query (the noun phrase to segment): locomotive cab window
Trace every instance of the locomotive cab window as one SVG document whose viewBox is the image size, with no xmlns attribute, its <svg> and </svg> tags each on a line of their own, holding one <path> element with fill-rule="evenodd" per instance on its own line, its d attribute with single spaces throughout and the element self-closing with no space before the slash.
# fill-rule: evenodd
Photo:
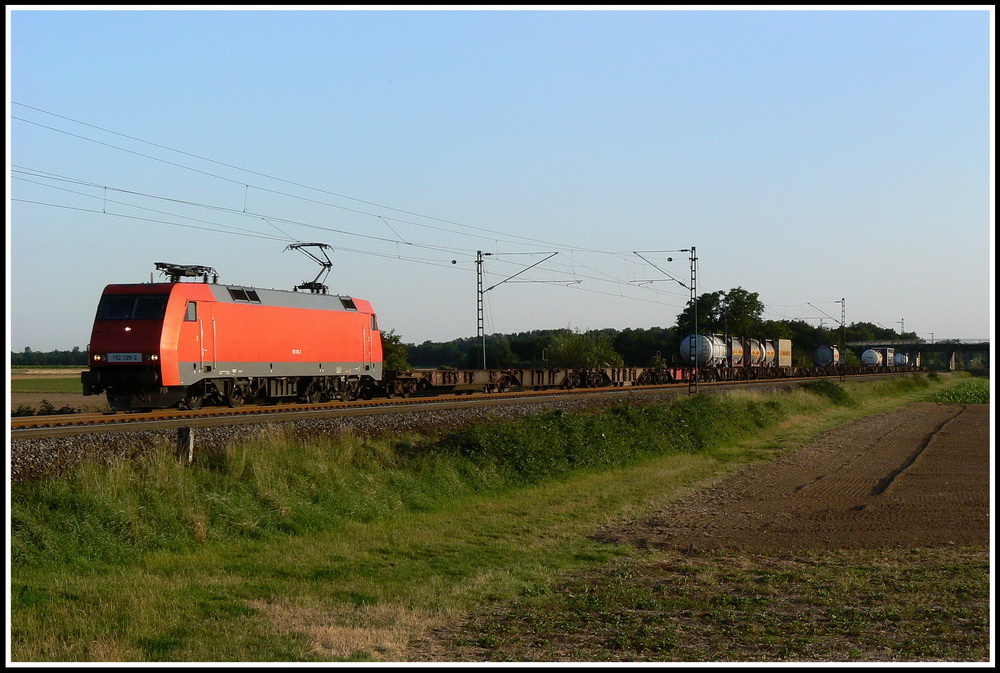
<svg viewBox="0 0 1000 673">
<path fill-rule="evenodd" d="M 197 303 L 192 301 L 187 304 L 184 320 L 192 322 L 197 321 Z"/>
<path fill-rule="evenodd" d="M 370 317 L 371 319 L 371 330 L 374 331 L 378 331 L 378 326 L 376 317 L 373 313 Z"/>
<path fill-rule="evenodd" d="M 164 317 L 168 296 L 164 295 L 105 295 L 99 304 L 96 319 L 101 320 L 160 320 Z"/>
</svg>

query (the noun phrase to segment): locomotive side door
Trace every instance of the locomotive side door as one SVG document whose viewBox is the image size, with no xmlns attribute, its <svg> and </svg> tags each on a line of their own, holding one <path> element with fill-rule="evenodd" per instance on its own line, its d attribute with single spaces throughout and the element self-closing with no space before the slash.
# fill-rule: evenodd
<svg viewBox="0 0 1000 673">
<path fill-rule="evenodd" d="M 214 372 L 217 367 L 216 356 L 216 340 L 217 334 L 213 302 L 198 302 L 198 338 L 200 354 L 199 369 L 202 374 Z"/>
<path fill-rule="evenodd" d="M 371 371 L 373 363 L 372 350 L 372 334 L 370 326 L 367 324 L 362 327 L 363 355 L 363 367 L 365 371 Z"/>
</svg>

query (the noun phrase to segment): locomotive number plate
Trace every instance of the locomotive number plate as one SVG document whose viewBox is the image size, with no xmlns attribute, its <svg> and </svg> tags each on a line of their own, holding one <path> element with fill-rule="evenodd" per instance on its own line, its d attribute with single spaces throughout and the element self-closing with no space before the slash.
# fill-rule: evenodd
<svg viewBox="0 0 1000 673">
<path fill-rule="evenodd" d="M 142 362 L 142 353 L 108 353 L 108 362 Z"/>
</svg>

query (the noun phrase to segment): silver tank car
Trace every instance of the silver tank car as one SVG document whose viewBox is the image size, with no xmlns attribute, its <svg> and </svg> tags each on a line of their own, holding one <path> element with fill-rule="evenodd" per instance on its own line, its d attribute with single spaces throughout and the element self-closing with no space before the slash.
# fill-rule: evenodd
<svg viewBox="0 0 1000 673">
<path fill-rule="evenodd" d="M 732 366 L 742 366 L 744 363 L 744 347 L 740 338 L 736 337 L 728 337 L 728 351 L 729 365 Z"/>
<path fill-rule="evenodd" d="M 768 340 L 763 342 L 764 350 L 763 365 L 767 367 L 775 366 L 777 352 L 772 342 Z"/>
<path fill-rule="evenodd" d="M 838 363 L 840 359 L 839 350 L 837 346 L 818 346 L 814 352 L 814 364 L 819 367 L 826 367 Z"/>
<path fill-rule="evenodd" d="M 862 364 L 866 366 L 879 366 L 883 364 L 883 357 L 881 352 L 871 349 L 863 351 L 861 358 Z"/>
<path fill-rule="evenodd" d="M 680 354 L 685 360 L 690 362 L 692 340 L 694 340 L 696 357 L 698 366 L 720 366 L 724 364 L 727 356 L 727 348 L 723 338 L 712 335 L 699 335 L 690 335 L 681 341 Z"/>
<path fill-rule="evenodd" d="M 896 352 L 894 355 L 894 364 L 897 366 L 905 366 L 909 364 L 909 358 L 906 353 L 902 353 Z"/>
</svg>

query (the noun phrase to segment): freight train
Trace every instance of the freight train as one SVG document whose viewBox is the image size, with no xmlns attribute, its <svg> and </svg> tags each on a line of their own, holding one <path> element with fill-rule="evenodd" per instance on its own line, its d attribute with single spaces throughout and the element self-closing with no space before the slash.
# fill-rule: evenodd
<svg viewBox="0 0 1000 673">
<path fill-rule="evenodd" d="M 378 318 L 369 301 L 345 295 L 328 294 L 326 286 L 310 282 L 290 291 L 218 283 L 218 276 L 211 267 L 159 263 L 155 267 L 169 278 L 164 282 L 107 285 L 99 302 L 88 348 L 89 370 L 80 373 L 84 395 L 105 394 L 112 410 L 170 408 L 199 409 L 203 404 L 240 406 L 247 400 L 310 402 L 410 395 L 423 392 L 502 392 L 507 390 L 652 385 L 691 381 L 744 380 L 844 373 L 836 347 L 817 347 L 814 367 L 792 367 L 792 343 L 786 339 L 750 339 L 718 335 L 694 335 L 683 340 L 677 364 L 652 367 L 583 368 L 519 368 L 468 370 L 385 370 Z M 911 366 L 886 353 L 865 367 L 869 371 L 902 371 Z"/>
</svg>

